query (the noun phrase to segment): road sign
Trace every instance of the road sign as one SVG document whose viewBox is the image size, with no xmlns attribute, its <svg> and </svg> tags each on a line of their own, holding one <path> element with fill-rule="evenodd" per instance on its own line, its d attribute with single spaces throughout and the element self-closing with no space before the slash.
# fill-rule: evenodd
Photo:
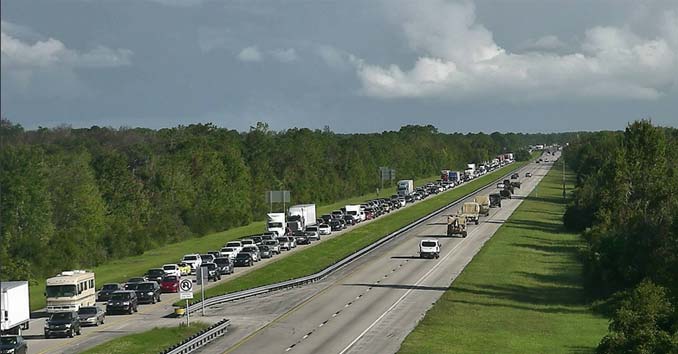
<svg viewBox="0 0 678 354">
<path fill-rule="evenodd" d="M 193 299 L 193 284 L 191 280 L 189 279 L 182 279 L 180 282 L 179 286 L 180 292 L 180 299 Z"/>
</svg>

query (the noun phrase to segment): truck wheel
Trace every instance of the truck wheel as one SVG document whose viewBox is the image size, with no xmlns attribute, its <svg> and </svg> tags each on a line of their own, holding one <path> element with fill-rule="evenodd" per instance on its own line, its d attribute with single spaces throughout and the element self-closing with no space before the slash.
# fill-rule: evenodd
<svg viewBox="0 0 678 354">
<path fill-rule="evenodd" d="M 134 308 L 134 312 L 138 312 L 138 305 L 135 305 Z"/>
<path fill-rule="evenodd" d="M 475 225 L 478 225 L 479 224 L 479 220 L 476 220 L 475 223 Z"/>
<path fill-rule="evenodd" d="M 78 335 L 81 335 L 81 330 L 79 327 L 76 331 L 77 336 Z"/>
<path fill-rule="evenodd" d="M 128 311 L 128 315 L 129 313 L 131 315 L 134 311 L 135 310 L 131 307 L 129 307 Z"/>
<path fill-rule="evenodd" d="M 463 232 L 462 237 L 465 238 L 467 237 L 467 232 Z"/>
<path fill-rule="evenodd" d="M 68 337 L 73 338 L 75 334 L 74 333 L 72 329 L 70 331 L 69 329 Z"/>
</svg>

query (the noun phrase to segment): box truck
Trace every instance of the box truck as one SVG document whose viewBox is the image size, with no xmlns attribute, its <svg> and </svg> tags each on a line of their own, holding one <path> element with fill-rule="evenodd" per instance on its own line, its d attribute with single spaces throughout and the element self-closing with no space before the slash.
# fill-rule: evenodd
<svg viewBox="0 0 678 354">
<path fill-rule="evenodd" d="M 399 180 L 397 186 L 397 194 L 400 196 L 406 196 L 412 194 L 414 190 L 414 187 L 413 180 Z"/>
<path fill-rule="evenodd" d="M 286 230 L 285 213 L 268 213 L 267 218 L 266 231 L 276 234 L 278 236 L 282 236 L 286 234 Z"/>
<path fill-rule="evenodd" d="M 287 225 L 292 231 L 303 230 L 308 226 L 316 224 L 316 208 L 315 204 L 302 204 L 291 206 L 288 210 Z"/>
<path fill-rule="evenodd" d="M 5 334 L 20 335 L 22 329 L 28 329 L 30 317 L 29 302 L 29 290 L 27 281 L 7 281 L 5 282 L 0 282 L 0 333 Z"/>
</svg>

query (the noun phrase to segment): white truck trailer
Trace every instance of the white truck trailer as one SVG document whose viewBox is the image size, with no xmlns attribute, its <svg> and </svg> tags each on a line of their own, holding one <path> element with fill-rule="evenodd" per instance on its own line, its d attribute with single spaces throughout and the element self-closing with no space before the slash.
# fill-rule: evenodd
<svg viewBox="0 0 678 354">
<path fill-rule="evenodd" d="M 0 333 L 5 334 L 9 334 L 20 335 L 22 329 L 27 329 L 30 320 L 29 297 L 28 281 L 8 281 L 6 282 L 0 282 Z"/>
<path fill-rule="evenodd" d="M 413 180 L 399 180 L 397 186 L 397 192 L 398 196 L 406 196 L 412 194 L 414 191 L 414 185 Z"/>
<path fill-rule="evenodd" d="M 285 213 L 268 213 L 267 216 L 267 221 L 266 228 L 267 232 L 271 232 L 276 234 L 277 236 L 281 236 L 285 235 L 286 231 Z"/>
<path fill-rule="evenodd" d="M 291 206 L 288 210 L 287 224 L 293 231 L 300 230 L 304 230 L 307 226 L 316 225 L 316 204 L 303 204 Z"/>
</svg>

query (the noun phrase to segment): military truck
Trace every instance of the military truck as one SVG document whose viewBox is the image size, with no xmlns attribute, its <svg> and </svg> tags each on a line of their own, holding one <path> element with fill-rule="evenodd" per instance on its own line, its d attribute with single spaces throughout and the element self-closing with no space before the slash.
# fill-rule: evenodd
<svg viewBox="0 0 678 354">
<path fill-rule="evenodd" d="M 489 195 L 490 203 L 490 207 L 501 207 L 501 198 L 502 200 L 501 194 L 497 193 L 494 193 Z"/>
<path fill-rule="evenodd" d="M 459 214 L 463 215 L 466 219 L 468 223 L 468 221 L 474 222 L 477 226 L 479 224 L 479 220 L 480 206 L 477 202 L 467 202 L 463 204 L 461 209 L 459 210 Z"/>
<path fill-rule="evenodd" d="M 511 192 L 507 189 L 502 189 L 504 190 L 500 190 L 500 195 L 501 199 L 512 199 Z"/>
<path fill-rule="evenodd" d="M 479 195 L 474 198 L 474 202 L 478 203 L 480 205 L 480 209 L 479 214 L 481 214 L 485 216 L 489 216 L 490 208 L 490 197 L 487 195 Z"/>
<path fill-rule="evenodd" d="M 448 223 L 447 228 L 447 236 L 454 236 L 459 235 L 464 238 L 467 236 L 466 225 L 466 218 L 459 215 L 450 215 L 447 219 Z"/>
<path fill-rule="evenodd" d="M 520 189 L 521 185 L 521 182 L 513 181 L 515 182 L 511 182 L 511 186 L 515 188 Z"/>
</svg>

